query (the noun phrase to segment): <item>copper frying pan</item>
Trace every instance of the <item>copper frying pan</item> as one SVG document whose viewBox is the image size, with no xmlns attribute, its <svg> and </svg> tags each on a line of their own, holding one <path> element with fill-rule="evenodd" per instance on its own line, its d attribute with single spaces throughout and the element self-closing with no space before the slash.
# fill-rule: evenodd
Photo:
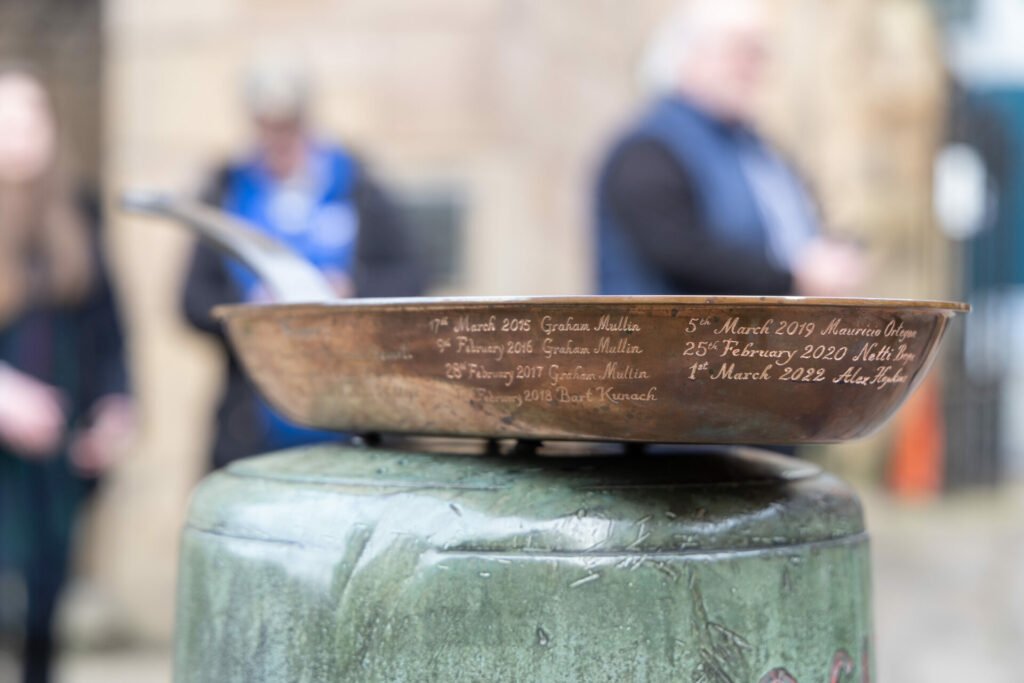
<svg viewBox="0 0 1024 683">
<path fill-rule="evenodd" d="M 864 435 L 879 427 L 901 404 L 926 373 L 950 318 L 969 309 L 965 304 L 933 301 L 783 297 L 704 297 L 698 296 L 369 299 L 335 299 L 325 279 L 298 255 L 237 220 L 194 203 L 157 194 L 131 193 L 124 198 L 126 208 L 169 217 L 190 226 L 199 236 L 254 269 L 281 303 L 226 305 L 215 309 L 240 360 L 266 399 L 297 423 L 323 429 L 429 435 L 682 443 L 737 443 L 792 444 L 839 441 Z"/>
</svg>

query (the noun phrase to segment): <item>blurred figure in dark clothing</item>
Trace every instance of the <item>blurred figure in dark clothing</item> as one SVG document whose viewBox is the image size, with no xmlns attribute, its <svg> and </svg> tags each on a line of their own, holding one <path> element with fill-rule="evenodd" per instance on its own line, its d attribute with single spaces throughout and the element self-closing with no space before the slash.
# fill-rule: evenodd
<svg viewBox="0 0 1024 683">
<path fill-rule="evenodd" d="M 856 249 L 821 238 L 818 211 L 804 182 L 791 166 L 753 129 L 757 92 L 769 57 L 767 24 L 763 4 L 754 0 L 694 0 L 681 6 L 655 39 L 646 66 L 652 84 L 662 93 L 614 144 L 602 168 L 597 186 L 598 284 L 602 294 L 689 294 L 826 295 L 847 294 L 861 277 L 862 263 Z"/>
<path fill-rule="evenodd" d="M 26 599 L 23 635 L 23 681 L 37 683 L 49 680 L 54 650 L 53 624 L 58 597 L 66 578 L 75 515 L 96 480 L 128 438 L 133 422 L 133 408 L 127 395 L 120 329 L 98 244 L 97 203 L 77 200 L 58 162 L 58 140 L 49 97 L 37 79 L 24 70 L 0 70 L 0 574 L 14 572 L 24 586 Z"/>
<path fill-rule="evenodd" d="M 256 145 L 249 153 L 217 170 L 202 199 L 245 220 L 304 255 L 328 277 L 340 297 L 377 297 L 414 296 L 422 293 L 423 279 L 412 244 L 396 210 L 360 158 L 347 149 L 318 139 L 308 128 L 309 85 L 305 73 L 293 63 L 269 61 L 251 68 L 245 83 L 245 101 L 255 129 Z M 218 426 L 213 452 L 213 466 L 220 467 L 239 457 L 338 437 L 301 428 L 284 420 L 258 397 L 225 342 L 228 361 L 227 387 L 218 412 Z M 186 317 L 197 328 L 226 342 L 210 311 L 216 304 L 267 301 L 270 297 L 253 273 L 241 264 L 199 244 L 194 255 L 183 298 Z"/>
</svg>

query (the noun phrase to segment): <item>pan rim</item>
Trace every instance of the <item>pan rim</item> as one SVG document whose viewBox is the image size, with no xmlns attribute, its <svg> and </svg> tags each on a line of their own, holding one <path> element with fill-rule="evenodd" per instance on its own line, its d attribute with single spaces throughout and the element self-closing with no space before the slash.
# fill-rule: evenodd
<svg viewBox="0 0 1024 683">
<path fill-rule="evenodd" d="M 341 299 L 315 302 L 222 304 L 214 307 L 212 313 L 217 318 L 246 314 L 259 314 L 277 311 L 296 313 L 301 310 L 322 311 L 326 309 L 393 310 L 428 310 L 434 308 L 442 309 L 454 307 L 483 308 L 498 306 L 549 305 L 560 306 L 569 305 L 582 307 L 616 305 L 751 306 L 782 306 L 791 307 L 905 309 L 928 310 L 953 314 L 970 312 L 971 306 L 967 303 L 944 300 L 875 298 L 777 296 L 647 295 L 589 295 L 508 297 L 492 296 L 384 298 Z"/>
</svg>

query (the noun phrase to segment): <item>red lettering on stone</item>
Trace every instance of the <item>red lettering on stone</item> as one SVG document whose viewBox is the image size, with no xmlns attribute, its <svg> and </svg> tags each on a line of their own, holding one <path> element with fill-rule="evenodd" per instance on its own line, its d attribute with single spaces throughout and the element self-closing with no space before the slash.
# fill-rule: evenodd
<svg viewBox="0 0 1024 683">
<path fill-rule="evenodd" d="M 785 668 L 777 668 L 770 671 L 760 679 L 759 683 L 798 683 L 794 677 Z"/>
<path fill-rule="evenodd" d="M 848 653 L 844 650 L 840 650 L 834 654 L 832 662 L 829 677 L 829 683 L 840 683 L 841 677 L 845 674 L 852 674 L 854 667 L 854 662 Z"/>
</svg>

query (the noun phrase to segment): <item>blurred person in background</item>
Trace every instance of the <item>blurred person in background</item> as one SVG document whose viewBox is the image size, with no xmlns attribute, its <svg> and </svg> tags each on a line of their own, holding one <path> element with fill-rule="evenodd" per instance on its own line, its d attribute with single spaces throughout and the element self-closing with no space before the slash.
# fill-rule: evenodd
<svg viewBox="0 0 1024 683">
<path fill-rule="evenodd" d="M 645 76 L 659 95 L 613 145 L 601 169 L 596 192 L 598 287 L 603 294 L 647 294 L 848 295 L 863 277 L 863 260 L 856 249 L 821 236 L 817 207 L 803 179 L 755 129 L 758 94 L 770 56 L 770 34 L 764 3 L 754 0 L 693 0 L 681 4 L 656 34 L 644 65 Z"/>
<path fill-rule="evenodd" d="M 255 132 L 255 146 L 236 161 L 229 162 L 215 172 L 202 200 L 253 224 L 258 229 L 289 245 L 319 268 L 332 283 L 339 297 L 379 297 L 412 296 L 422 294 L 423 276 L 409 235 L 387 195 L 371 176 L 365 163 L 349 149 L 320 139 L 309 129 L 310 85 L 306 72 L 288 60 L 267 60 L 251 66 L 244 81 L 244 101 Z M 296 427 L 277 414 L 256 395 L 210 312 L 213 306 L 227 303 L 269 301 L 268 293 L 250 270 L 200 243 L 194 253 L 184 295 L 185 314 L 193 326 L 218 338 L 228 356 L 228 377 L 217 420 L 212 464 L 218 468 L 236 459 L 261 452 L 332 439 L 338 436 Z"/>
<path fill-rule="evenodd" d="M 9 68 L 0 70 L 0 573 L 13 573 L 24 587 L 23 681 L 35 683 L 48 681 L 55 650 L 53 627 L 58 597 L 67 577 L 75 515 L 95 483 L 130 436 L 134 419 L 132 405 L 128 398 L 120 328 L 99 247 L 98 202 L 80 195 L 65 172 L 51 100 L 41 83 L 28 70 Z M 0 596 L 5 603 L 15 599 L 11 594 Z"/>
</svg>

